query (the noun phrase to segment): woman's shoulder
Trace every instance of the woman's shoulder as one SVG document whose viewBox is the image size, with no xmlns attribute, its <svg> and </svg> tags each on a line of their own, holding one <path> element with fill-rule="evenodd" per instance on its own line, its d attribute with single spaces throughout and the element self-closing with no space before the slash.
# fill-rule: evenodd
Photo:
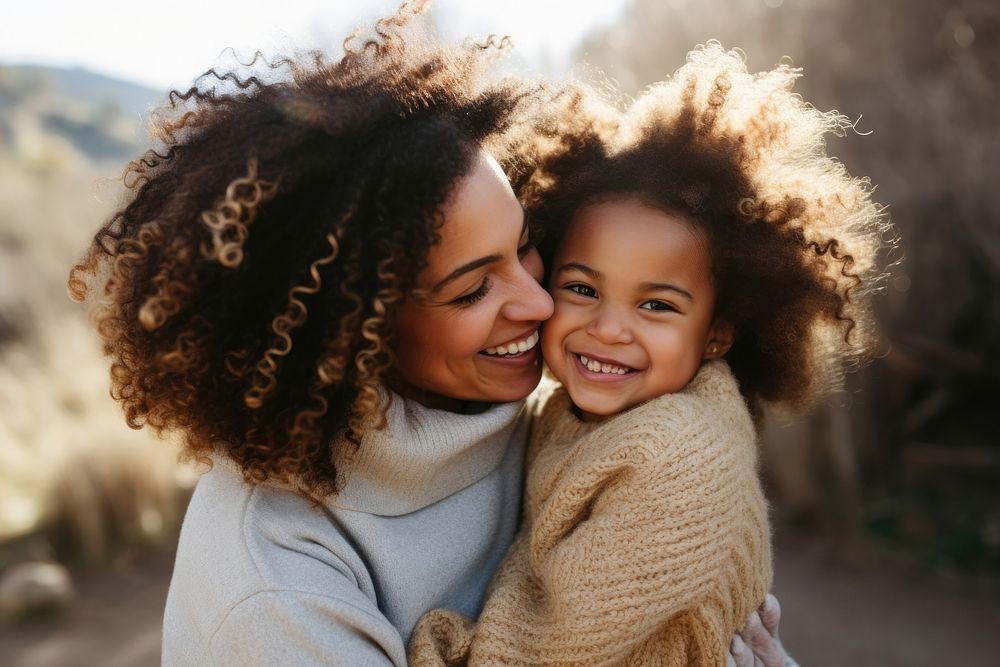
<svg viewBox="0 0 1000 667">
<path fill-rule="evenodd" d="M 306 659 L 305 651 L 321 651 L 330 662 L 350 654 L 359 628 L 365 628 L 366 637 L 378 637 L 381 650 L 402 655 L 402 644 L 398 632 L 379 610 L 372 589 L 359 566 L 351 564 L 353 549 L 333 524 L 294 491 L 274 485 L 246 483 L 235 464 L 216 461 L 212 469 L 200 478 L 183 525 L 164 616 L 163 652 L 165 656 L 197 656 L 197 660 L 208 660 L 213 652 L 230 657 L 255 645 L 256 658 L 272 663 L 271 650 L 293 661 Z"/>
<path fill-rule="evenodd" d="M 201 567 L 212 567 L 211 563 L 223 563 L 225 567 L 241 572 L 243 581 L 263 589 L 297 588 L 306 583 L 300 575 L 305 562 L 317 564 L 328 570 L 332 568 L 350 580 L 358 578 L 349 563 L 353 548 L 316 507 L 289 486 L 269 483 L 249 484 L 236 464 L 223 457 L 214 457 L 212 469 L 199 480 L 186 514 L 179 546 L 179 558 L 192 556 L 201 561 Z M 300 562 L 292 569 L 286 561 L 291 557 Z"/>
</svg>

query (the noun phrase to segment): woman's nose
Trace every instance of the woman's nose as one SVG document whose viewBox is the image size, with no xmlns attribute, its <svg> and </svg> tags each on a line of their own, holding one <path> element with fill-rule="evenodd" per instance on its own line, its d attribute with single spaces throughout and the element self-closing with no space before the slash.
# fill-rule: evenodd
<svg viewBox="0 0 1000 667">
<path fill-rule="evenodd" d="M 627 344 L 633 342 L 633 336 L 624 316 L 616 309 L 608 307 L 599 309 L 587 327 L 587 332 L 596 339 L 602 343 L 610 345 L 617 344 Z"/>
<path fill-rule="evenodd" d="M 503 307 L 502 314 L 506 319 L 513 321 L 543 321 L 552 316 L 554 305 L 551 297 L 529 270 L 522 270 L 516 289 Z"/>
</svg>

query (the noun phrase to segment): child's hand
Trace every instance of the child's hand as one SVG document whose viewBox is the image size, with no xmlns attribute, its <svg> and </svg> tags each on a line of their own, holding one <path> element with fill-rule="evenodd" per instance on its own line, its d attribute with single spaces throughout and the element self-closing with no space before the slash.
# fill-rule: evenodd
<svg viewBox="0 0 1000 667">
<path fill-rule="evenodd" d="M 780 606 L 774 595 L 768 594 L 762 606 L 750 616 L 744 629 L 733 638 L 730 648 L 730 659 L 727 664 L 737 667 L 797 667 L 796 663 L 786 654 L 778 636 L 778 627 L 780 619 Z"/>
</svg>

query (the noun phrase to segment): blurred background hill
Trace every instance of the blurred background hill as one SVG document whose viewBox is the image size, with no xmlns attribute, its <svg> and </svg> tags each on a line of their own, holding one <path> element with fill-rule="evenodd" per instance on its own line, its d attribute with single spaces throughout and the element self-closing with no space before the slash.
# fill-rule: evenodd
<svg viewBox="0 0 1000 667">
<path fill-rule="evenodd" d="M 849 377 L 848 386 L 807 418 L 771 417 L 762 461 L 777 524 L 777 589 L 786 609 L 786 643 L 803 665 L 887 665 L 988 664 L 990 629 L 1000 628 L 1000 409 L 1000 201 L 994 197 L 1000 165 L 1000 3 L 983 0 L 630 0 L 609 20 L 582 32 L 564 58 L 583 77 L 605 76 L 625 100 L 677 69 L 689 48 L 713 38 L 745 52 L 751 70 L 768 69 L 785 57 L 805 72 L 796 90 L 822 110 L 835 108 L 857 121 L 857 134 L 831 139 L 828 148 L 856 174 L 870 177 L 902 240 L 878 310 L 884 346 L 875 362 Z M 174 446 L 129 430 L 108 394 L 108 368 L 83 310 L 66 296 L 66 272 L 123 194 L 118 178 L 125 163 L 149 146 L 146 119 L 167 89 L 136 84 L 80 68 L 0 63 L 0 575 L 24 560 L 51 560 L 71 565 L 85 614 L 70 617 L 54 637 L 49 625 L 19 626 L 15 635 L 0 622 L 0 653 L 18 656 L 15 664 L 83 664 L 75 652 L 101 650 L 94 635 L 119 622 L 137 643 L 122 642 L 117 664 L 156 664 L 157 631 L 173 541 L 196 472 L 176 466 Z M 544 58 L 533 64 L 556 76 L 564 71 Z M 434 20 L 445 27 L 450 15 L 439 11 Z M 327 27 L 338 39 L 345 26 Z"/>
<path fill-rule="evenodd" d="M 33 65 L 0 65 L 0 140 L 6 154 L 30 167 L 44 167 L 49 160 L 123 164 L 146 147 L 148 140 L 143 131 L 143 119 L 151 108 L 163 98 L 164 92 L 78 68 L 71 69 Z"/>
</svg>

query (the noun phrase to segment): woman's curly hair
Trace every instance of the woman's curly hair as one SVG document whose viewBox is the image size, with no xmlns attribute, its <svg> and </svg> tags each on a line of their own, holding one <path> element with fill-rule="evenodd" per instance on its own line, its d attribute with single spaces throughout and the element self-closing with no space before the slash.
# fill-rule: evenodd
<svg viewBox="0 0 1000 667">
<path fill-rule="evenodd" d="M 824 135 L 846 133 L 852 125 L 837 112 L 821 113 L 791 91 L 799 71 L 786 65 L 758 75 L 748 74 L 742 56 L 712 42 L 689 53 L 688 62 L 665 82 L 649 88 L 614 122 L 615 110 L 596 104 L 590 132 L 578 133 L 579 119 L 569 128 L 573 139 L 544 146 L 536 169 L 520 178 L 516 186 L 535 222 L 547 232 L 541 248 L 547 267 L 566 228 L 580 208 L 608 199 L 635 198 L 657 208 L 682 215 L 706 233 L 717 292 L 716 315 L 735 326 L 735 342 L 726 357 L 753 411 L 759 415 L 764 403 L 781 403 L 800 408 L 841 379 L 846 362 L 860 362 L 873 347 L 873 323 L 869 297 L 883 282 L 877 259 L 889 229 L 881 208 L 871 200 L 869 182 L 850 177 L 842 164 L 826 154 Z"/>
<path fill-rule="evenodd" d="M 157 122 L 164 148 L 148 152 L 125 168 L 126 202 L 96 234 L 88 253 L 69 273 L 70 295 L 81 301 L 96 292 L 94 317 L 111 365 L 111 395 L 121 403 L 129 426 L 181 433 L 187 454 L 206 462 L 211 452 L 223 453 L 240 465 L 248 481 L 275 480 L 295 485 L 314 500 L 337 492 L 335 454 L 348 451 L 366 429 L 384 426 L 384 402 L 378 389 L 393 366 L 393 308 L 412 288 L 442 223 L 442 207 L 483 146 L 515 173 L 517 155 L 506 148 L 526 144 L 545 93 L 542 86 L 493 75 L 494 63 L 509 39 L 449 46 L 424 36 L 413 16 L 424 9 L 418 2 L 377 23 L 370 38 L 354 34 L 344 42 L 345 55 L 334 63 L 320 53 L 269 63 L 264 74 L 253 74 L 259 53 L 244 73 L 209 70 L 187 92 L 173 91 Z"/>
</svg>

